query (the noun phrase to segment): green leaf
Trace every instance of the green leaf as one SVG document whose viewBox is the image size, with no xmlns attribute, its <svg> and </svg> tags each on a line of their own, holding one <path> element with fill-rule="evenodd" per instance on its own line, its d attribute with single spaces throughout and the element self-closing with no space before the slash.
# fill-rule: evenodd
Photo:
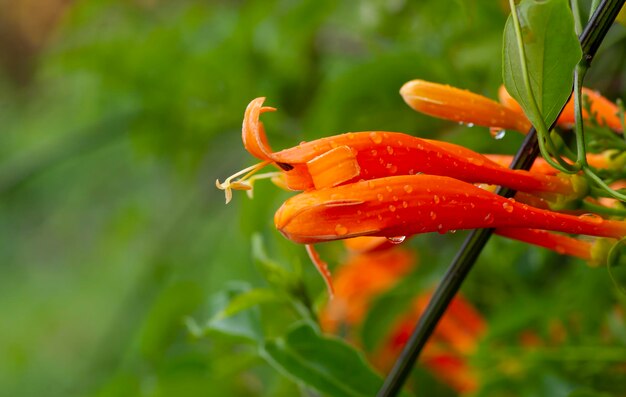
<svg viewBox="0 0 626 397">
<path fill-rule="evenodd" d="M 570 94 L 573 86 L 573 70 L 582 57 L 582 51 L 575 32 L 573 16 L 566 0 L 550 0 L 546 1 L 530 0 L 523 0 L 517 7 L 525 53 L 526 63 L 529 76 L 531 92 L 528 92 L 524 80 L 522 61 L 518 49 L 517 39 L 512 16 L 508 18 L 504 31 L 503 50 L 503 78 L 506 89 L 518 102 L 531 122 L 536 126 L 541 122 L 541 117 L 548 127 L 556 120 L 558 113 Z M 536 113 L 532 104 L 533 96 L 541 114 Z"/>
<path fill-rule="evenodd" d="M 254 288 L 233 297 L 226 307 L 215 315 L 210 321 L 219 321 L 237 314 L 242 311 L 263 303 L 283 301 L 285 299 L 274 291 L 263 288 Z"/>
<path fill-rule="evenodd" d="M 366 362 L 362 354 L 354 348 L 338 338 L 322 335 L 310 323 L 298 323 L 290 330 L 285 337 L 267 341 L 262 347 L 261 354 L 269 363 L 282 373 L 295 380 L 333 397 L 343 397 L 370 396 L 374 395 L 382 385 L 382 380 Z"/>
<path fill-rule="evenodd" d="M 256 291 L 250 288 L 249 284 L 242 282 L 232 282 L 223 290 L 211 296 L 208 301 L 206 306 L 203 310 L 203 315 L 210 319 L 203 325 L 192 318 L 187 318 L 187 326 L 191 334 L 199 337 L 207 333 L 216 332 L 227 335 L 239 337 L 253 342 L 260 341 L 263 337 L 258 307 L 253 307 L 250 303 L 255 297 L 255 292 L 245 298 L 237 298 L 251 291 Z"/>
</svg>

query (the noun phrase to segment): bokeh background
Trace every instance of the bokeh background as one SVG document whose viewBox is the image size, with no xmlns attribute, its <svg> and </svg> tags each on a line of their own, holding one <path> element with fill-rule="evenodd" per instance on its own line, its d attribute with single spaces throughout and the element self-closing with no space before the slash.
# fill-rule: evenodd
<svg viewBox="0 0 626 397">
<path fill-rule="evenodd" d="M 501 81 L 501 34 L 508 12 L 506 1 L 370 1 L 338 2 L 328 0 L 200 1 L 129 0 L 75 1 L 0 0 L 0 396 L 199 396 L 270 396 L 315 395 L 273 369 L 257 355 L 254 347 L 228 335 L 192 336 L 185 319 L 206 319 L 209 298 L 236 280 L 257 287 L 265 282 L 253 263 L 250 240 L 255 232 L 262 236 L 269 255 L 284 264 L 300 262 L 306 287 L 315 302 L 325 299 L 323 284 L 299 247 L 284 240 L 273 228 L 273 212 L 288 195 L 267 182 L 257 183 L 254 201 L 238 193 L 228 207 L 213 182 L 255 162 L 242 148 L 240 135 L 243 112 L 249 100 L 262 95 L 278 112 L 263 116 L 272 147 L 284 148 L 306 140 L 346 131 L 389 130 L 456 142 L 482 152 L 514 153 L 522 138 L 513 133 L 495 141 L 484 128 L 469 128 L 415 114 L 397 94 L 403 82 L 416 78 L 451 84 L 494 98 Z M 612 285 L 604 269 L 590 269 L 583 262 L 494 237 L 462 290 L 488 320 L 490 332 L 474 363 L 487 374 L 481 395 L 561 396 L 581 387 L 612 393 L 626 390 L 626 327 L 622 310 L 625 300 Z M 626 93 L 626 29 L 615 25 L 593 66 L 586 83 L 614 99 Z M 422 236 L 409 243 L 421 256 L 423 278 L 435 282 L 448 264 L 465 233 Z M 265 305 L 261 327 L 265 337 L 280 335 L 296 316 L 278 306 Z M 559 343 L 537 350 L 520 347 L 520 334 L 526 330 Z M 342 260 L 342 246 L 332 244 L 320 249 L 333 268 Z"/>
</svg>

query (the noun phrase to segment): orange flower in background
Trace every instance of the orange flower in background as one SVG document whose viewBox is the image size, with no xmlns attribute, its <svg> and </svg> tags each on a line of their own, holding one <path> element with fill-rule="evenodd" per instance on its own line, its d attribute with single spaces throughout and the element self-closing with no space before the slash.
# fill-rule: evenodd
<svg viewBox="0 0 626 397">
<path fill-rule="evenodd" d="M 351 328 L 362 322 L 372 299 L 376 296 L 389 289 L 416 266 L 416 255 L 410 251 L 399 247 L 391 249 L 376 249 L 351 255 L 347 262 L 339 267 L 335 275 L 334 288 L 334 298 L 330 300 L 320 315 L 320 322 L 323 330 L 327 332 L 336 333 L 341 329 L 347 327 Z"/>
<path fill-rule="evenodd" d="M 471 393 L 479 387 L 479 379 L 477 374 L 467 362 L 467 358 L 475 352 L 482 337 L 486 331 L 486 323 L 480 313 L 461 295 L 457 295 L 450 304 L 446 312 L 435 329 L 431 338 L 424 348 L 421 358 L 423 365 L 436 377 L 459 393 Z M 376 367 L 387 373 L 407 342 L 419 318 L 425 309 L 432 293 L 428 292 L 420 295 L 415 299 L 409 312 L 396 321 L 381 346 L 373 356 L 372 360 Z"/>
<path fill-rule="evenodd" d="M 596 120 L 600 126 L 608 127 L 617 132 L 622 132 L 623 127 L 619 117 L 619 110 L 618 106 L 607 99 L 596 91 L 582 87 L 582 93 L 583 101 L 585 96 L 589 102 L 590 108 Z M 575 110 L 573 98 L 570 98 L 557 121 L 557 125 L 566 128 L 571 128 L 575 123 Z M 500 102 L 509 109 L 523 116 L 523 111 L 521 107 L 517 102 L 508 92 L 504 86 L 501 86 L 498 93 Z M 583 120 L 588 121 L 592 118 L 583 106 Z"/>
<path fill-rule="evenodd" d="M 414 254 L 400 246 L 386 244 L 386 240 L 374 238 L 358 238 L 354 240 L 346 240 L 346 245 L 359 248 L 336 273 L 334 299 L 328 301 L 320 313 L 320 322 L 323 330 L 330 333 L 343 334 L 354 344 L 360 344 L 356 330 L 362 322 L 373 299 L 391 288 L 415 266 Z M 467 362 L 467 357 L 475 351 L 478 342 L 485 331 L 486 325 L 481 315 L 463 298 L 459 296 L 452 301 L 447 312 L 424 351 L 420 362 L 438 379 L 460 393 L 474 391 L 478 385 L 478 378 Z M 416 322 L 430 298 L 430 292 L 418 296 L 410 306 L 409 312 L 397 319 L 374 353 L 369 357 L 375 367 L 384 372 L 388 371 L 407 340 Z"/>
</svg>

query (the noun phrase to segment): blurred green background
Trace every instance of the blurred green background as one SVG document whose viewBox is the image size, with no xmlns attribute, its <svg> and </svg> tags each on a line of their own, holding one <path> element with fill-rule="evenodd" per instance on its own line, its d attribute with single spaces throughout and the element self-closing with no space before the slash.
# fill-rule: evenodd
<svg viewBox="0 0 626 397">
<path fill-rule="evenodd" d="M 255 162 L 243 149 L 240 136 L 243 112 L 249 100 L 262 95 L 278 112 L 263 116 L 270 141 L 276 149 L 339 132 L 369 130 L 399 131 L 457 142 L 481 152 L 514 153 L 522 138 L 511 133 L 496 142 L 483 127 L 470 129 L 414 113 L 397 94 L 402 83 L 415 78 L 447 83 L 495 98 L 501 79 L 501 34 L 508 12 L 505 1 L 266 1 L 132 1 L 0 0 L 0 259 L 0 396 L 130 395 L 135 396 L 236 396 L 313 395 L 265 364 L 250 346 L 227 334 L 200 338 L 191 336 L 184 322 L 187 317 L 207 318 L 206 301 L 234 279 L 261 286 L 264 282 L 251 256 L 251 234 L 261 232 L 271 257 L 302 264 L 306 286 L 314 298 L 324 294 L 322 283 L 300 248 L 288 242 L 273 229 L 273 213 L 288 194 L 259 181 L 253 201 L 238 193 L 228 207 L 213 182 Z M 583 263 L 495 237 L 463 289 L 488 319 L 492 332 L 476 364 L 487 372 L 484 395 L 559 395 L 583 387 L 613 392 L 625 389 L 626 333 L 623 313 L 614 307 L 625 304 L 602 269 L 588 269 Z M 615 26 L 589 74 L 588 83 L 613 99 L 626 93 L 626 29 Z M 576 325 L 563 349 L 527 357 L 518 349 L 515 335 L 529 327 L 543 336 L 555 317 Z M 412 242 L 428 266 L 428 278 L 436 280 L 458 248 L 463 232 L 452 236 L 423 236 Z M 280 335 L 295 316 L 277 309 L 263 323 L 264 336 Z M 321 248 L 333 267 L 342 259 L 339 244 Z"/>
</svg>

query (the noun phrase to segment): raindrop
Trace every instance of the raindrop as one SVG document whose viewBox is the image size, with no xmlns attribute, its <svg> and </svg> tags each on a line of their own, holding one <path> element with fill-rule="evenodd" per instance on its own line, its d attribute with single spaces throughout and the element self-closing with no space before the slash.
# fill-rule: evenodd
<svg viewBox="0 0 626 397">
<path fill-rule="evenodd" d="M 430 214 L 429 213 L 431 219 L 434 220 L 438 217 L 437 216 L 435 212 L 433 211 L 431 211 Z"/>
<path fill-rule="evenodd" d="M 448 233 L 453 234 L 454 234 L 458 231 L 456 230 L 449 230 Z"/>
<path fill-rule="evenodd" d="M 433 198 L 435 204 L 438 204 L 440 201 L 440 199 L 438 195 L 434 195 Z"/>
<path fill-rule="evenodd" d="M 488 223 L 486 224 L 490 224 L 494 222 L 494 218 L 492 213 L 488 213 L 484 218 L 484 221 Z"/>
<path fill-rule="evenodd" d="M 510 203 L 506 202 L 502 204 L 504 210 L 509 213 L 513 212 L 514 208 Z"/>
<path fill-rule="evenodd" d="M 389 155 L 390 153 L 390 155 L 393 154 L 394 151 L 392 147 L 391 146 L 387 146 L 386 149 Z"/>
<path fill-rule="evenodd" d="M 395 196 L 392 196 L 393 201 L 398 201 L 399 200 L 398 196 L 394 195 Z"/>
<path fill-rule="evenodd" d="M 407 208 L 408 207 L 408 203 L 407 201 L 403 201 L 402 204 L 403 208 Z"/>
<path fill-rule="evenodd" d="M 380 193 L 378 193 L 377 196 L 378 200 L 382 202 L 384 200 L 384 196 Z"/>
<path fill-rule="evenodd" d="M 596 224 L 600 224 L 603 222 L 603 218 L 598 215 L 590 213 L 586 213 L 588 214 L 583 214 L 579 216 L 579 219 L 587 221 Z"/>
<path fill-rule="evenodd" d="M 413 187 L 410 185 L 404 185 L 404 187 L 403 188 L 406 193 L 411 193 L 413 191 Z"/>
<path fill-rule="evenodd" d="M 475 124 L 470 122 L 471 123 L 467 123 L 467 127 L 471 128 L 474 127 Z"/>
<path fill-rule="evenodd" d="M 396 211 L 396 207 L 393 205 L 389 205 L 389 207 L 388 207 L 391 212 L 395 212 Z"/>
<path fill-rule="evenodd" d="M 377 150 L 373 149 L 372 151 L 371 149 L 371 155 L 374 157 L 378 156 L 377 155 Z"/>
<path fill-rule="evenodd" d="M 407 236 L 398 236 L 394 237 L 389 237 L 387 238 L 389 242 L 390 242 L 393 244 L 399 244 L 405 241 L 406 237 Z"/>
<path fill-rule="evenodd" d="M 382 142 L 383 138 L 379 133 L 375 132 L 371 132 L 370 134 L 370 138 L 375 144 L 379 144 Z"/>
<path fill-rule="evenodd" d="M 335 228 L 335 231 L 337 235 L 341 236 L 347 234 L 348 230 L 346 227 L 340 224 L 337 224 Z"/>
<path fill-rule="evenodd" d="M 494 139 L 499 140 L 503 139 L 506 135 L 506 130 L 502 129 L 492 128 L 490 131 L 490 132 Z"/>
</svg>

